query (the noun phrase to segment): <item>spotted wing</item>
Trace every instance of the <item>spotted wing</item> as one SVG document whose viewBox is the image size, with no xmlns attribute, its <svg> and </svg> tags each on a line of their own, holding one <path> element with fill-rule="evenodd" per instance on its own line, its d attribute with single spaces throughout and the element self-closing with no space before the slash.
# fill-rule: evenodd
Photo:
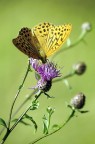
<svg viewBox="0 0 95 144">
<path fill-rule="evenodd" d="M 62 45 L 66 40 L 68 37 L 71 31 L 72 27 L 70 24 L 66 24 L 68 25 L 62 25 L 56 26 L 52 25 L 49 30 L 47 41 L 47 49 L 46 47 L 45 51 L 47 57 L 51 55 L 57 51 Z"/>
<path fill-rule="evenodd" d="M 42 23 L 34 27 L 33 30 L 34 34 L 37 38 L 40 44 L 41 48 L 39 49 L 43 49 L 41 50 L 45 51 L 45 49 L 47 46 L 47 39 L 49 31 L 51 24 L 46 22 L 44 23 Z"/>
<path fill-rule="evenodd" d="M 27 28 L 22 28 L 19 33 L 18 37 L 12 40 L 14 45 L 21 51 L 25 54 L 29 56 L 30 57 L 37 59 L 40 59 L 39 49 L 35 47 L 34 42 L 34 40 L 32 39 L 34 39 L 31 32 L 31 29 Z M 38 42 L 36 38 L 35 40 L 36 44 Z"/>
</svg>

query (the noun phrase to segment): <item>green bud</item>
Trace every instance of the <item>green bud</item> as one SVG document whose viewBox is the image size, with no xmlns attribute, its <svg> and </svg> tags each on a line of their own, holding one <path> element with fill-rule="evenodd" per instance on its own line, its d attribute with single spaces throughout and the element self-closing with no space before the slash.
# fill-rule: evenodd
<svg viewBox="0 0 95 144">
<path fill-rule="evenodd" d="M 77 75 L 81 75 L 84 74 L 85 70 L 86 72 L 86 64 L 83 62 L 79 62 L 73 65 L 73 69 Z"/>
<path fill-rule="evenodd" d="M 88 22 L 84 22 L 86 23 L 83 23 L 81 27 L 83 31 L 87 31 L 87 32 L 91 31 L 92 27 L 90 23 Z"/>
<path fill-rule="evenodd" d="M 72 98 L 70 103 L 74 108 L 79 109 L 83 108 L 85 104 L 86 97 L 85 96 L 81 91 L 80 93 L 79 93 L 74 97 Z"/>
</svg>

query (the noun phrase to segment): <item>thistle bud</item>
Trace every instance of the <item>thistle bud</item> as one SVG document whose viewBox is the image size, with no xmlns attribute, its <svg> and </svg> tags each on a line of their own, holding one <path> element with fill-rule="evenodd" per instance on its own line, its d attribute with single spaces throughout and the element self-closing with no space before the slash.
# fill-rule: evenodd
<svg viewBox="0 0 95 144">
<path fill-rule="evenodd" d="M 79 62 L 73 65 L 73 69 L 77 75 L 82 75 L 86 70 L 86 64 L 83 62 Z"/>
<path fill-rule="evenodd" d="M 86 104 L 85 103 L 86 98 L 85 95 L 81 92 L 79 93 L 74 97 L 72 98 L 70 103 L 74 108 L 79 109 L 84 108 L 82 107 Z"/>
<path fill-rule="evenodd" d="M 91 31 L 92 27 L 90 23 L 88 22 L 84 22 L 86 23 L 83 23 L 81 27 L 83 31 L 87 31 L 87 32 Z"/>
</svg>

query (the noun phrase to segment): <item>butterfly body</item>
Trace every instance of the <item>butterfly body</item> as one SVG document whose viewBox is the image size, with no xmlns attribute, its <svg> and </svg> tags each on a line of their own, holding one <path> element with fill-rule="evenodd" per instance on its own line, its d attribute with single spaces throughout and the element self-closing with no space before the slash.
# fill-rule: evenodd
<svg viewBox="0 0 95 144">
<path fill-rule="evenodd" d="M 42 60 L 43 63 L 46 62 L 46 58 L 48 57 L 57 51 L 62 45 L 65 42 L 69 35 L 71 31 L 72 27 L 70 24 L 64 25 L 55 26 L 55 25 L 48 23 L 43 23 L 34 27 L 32 30 L 26 27 L 21 29 L 17 38 L 13 39 L 13 44 L 21 51 L 25 54 L 35 59 L 39 59 Z"/>
</svg>

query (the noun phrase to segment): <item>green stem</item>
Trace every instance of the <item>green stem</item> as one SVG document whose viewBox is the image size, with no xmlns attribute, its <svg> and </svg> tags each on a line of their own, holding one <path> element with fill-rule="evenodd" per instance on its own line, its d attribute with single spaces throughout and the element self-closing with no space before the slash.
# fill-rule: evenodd
<svg viewBox="0 0 95 144">
<path fill-rule="evenodd" d="M 66 121 L 61 125 L 63 126 L 61 126 L 56 130 L 46 135 L 42 136 L 38 138 L 32 142 L 28 143 L 30 144 L 34 144 L 41 140 L 41 139 L 45 139 L 44 138 L 49 136 L 55 133 L 63 128 L 71 119 L 74 115 L 75 114 L 75 110 L 72 110 L 71 114 L 69 116 Z"/>
<path fill-rule="evenodd" d="M 28 95 L 28 96 L 17 109 L 13 114 L 12 117 L 13 119 L 14 117 L 25 104 L 28 100 L 30 100 L 33 95 L 35 94 L 35 89 L 33 92 Z"/>
<path fill-rule="evenodd" d="M 21 115 L 17 120 L 15 123 L 10 129 L 8 128 L 6 133 L 4 137 L 0 143 L 0 144 L 4 144 L 4 143 L 10 134 L 15 128 L 22 119 L 24 116 L 31 108 L 32 107 L 31 104 L 30 105 Z M 34 101 L 37 101 L 38 97 L 39 98 L 42 93 L 41 91 L 39 94 L 38 92 L 38 96 L 37 94 Z"/>
<path fill-rule="evenodd" d="M 58 78 L 54 80 L 53 79 L 53 83 L 58 82 L 62 80 L 73 76 L 74 74 L 75 76 L 75 72 L 73 71 L 68 74 L 62 77 Z"/>
<path fill-rule="evenodd" d="M 16 95 L 15 96 L 14 100 L 11 107 L 9 118 L 8 124 L 7 131 L 5 135 L 0 144 L 3 144 L 7 138 L 10 133 L 10 126 L 12 115 L 13 109 L 16 101 L 20 93 L 26 79 L 29 71 L 30 69 L 30 63 L 29 61 L 28 66 L 26 72 L 21 85 L 20 85 Z M 0 134 L 2 133 L 4 129 L 3 128 Z"/>
<path fill-rule="evenodd" d="M 26 72 L 21 85 L 20 85 L 16 95 L 15 96 L 14 100 L 12 104 L 9 117 L 8 128 L 10 128 L 10 124 L 13 110 L 14 106 L 15 103 L 20 93 L 26 79 L 29 71 L 30 71 L 30 63 L 29 61 L 28 66 Z"/>
<path fill-rule="evenodd" d="M 48 132 L 50 127 L 50 121 L 51 123 L 50 119 L 51 121 L 51 116 L 49 114 L 48 123 Z"/>
<path fill-rule="evenodd" d="M 5 135 L 0 144 L 3 144 L 6 140 L 10 134 L 17 125 L 21 120 L 26 113 L 30 110 L 31 106 L 31 104 L 26 110 L 18 119 L 15 123 L 10 129 L 10 130 L 7 131 Z"/>
<path fill-rule="evenodd" d="M 14 117 L 25 104 L 28 100 L 30 100 L 33 95 L 35 94 L 36 90 L 33 91 L 33 92 L 28 95 L 28 96 L 17 109 L 14 113 L 13 112 L 12 119 L 14 118 Z M 4 126 L 0 132 L 0 136 L 2 133 L 5 129 L 5 128 Z"/>
</svg>

